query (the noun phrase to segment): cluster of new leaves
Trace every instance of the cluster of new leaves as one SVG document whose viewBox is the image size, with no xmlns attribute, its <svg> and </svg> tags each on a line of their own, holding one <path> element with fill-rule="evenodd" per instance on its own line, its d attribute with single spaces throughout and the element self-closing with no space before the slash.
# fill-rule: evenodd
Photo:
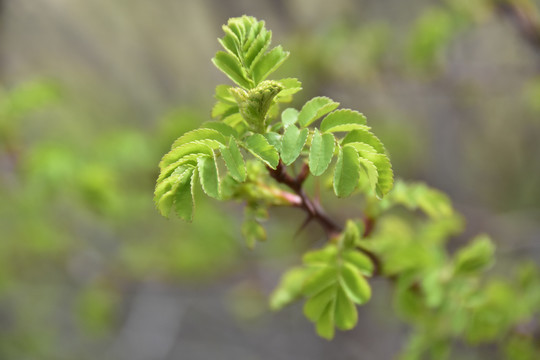
<svg viewBox="0 0 540 360">
<path fill-rule="evenodd" d="M 512 331 L 540 311 L 540 276 L 530 268 L 524 268 L 513 282 L 498 280 L 485 283 L 482 279 L 485 272 L 493 263 L 494 246 L 487 235 L 477 236 L 466 246 L 451 255 L 444 246 L 448 238 L 461 232 L 463 226 L 461 218 L 453 209 L 447 196 L 422 184 L 394 183 L 391 165 L 383 144 L 371 131 L 362 113 L 347 109 L 338 109 L 338 103 L 326 97 L 316 97 L 306 102 L 300 109 L 288 108 L 280 113 L 279 104 L 292 101 L 292 96 L 302 88 L 298 79 L 266 80 L 289 56 L 280 46 L 270 49 L 271 32 L 253 17 L 232 18 L 224 28 L 225 36 L 219 40 L 224 49 L 216 54 L 213 61 L 237 86 L 221 85 L 216 88 L 216 104 L 212 110 L 213 120 L 179 137 L 160 163 L 160 172 L 155 191 L 155 202 L 161 213 L 167 217 L 173 209 L 181 219 L 191 220 L 194 206 L 193 194 L 198 182 L 206 194 L 217 199 L 239 199 L 246 203 L 242 232 L 250 246 L 267 237 L 261 222 L 268 217 L 267 208 L 276 205 L 304 207 L 312 217 L 317 210 L 301 188 L 301 176 L 294 179 L 285 172 L 287 167 L 299 161 L 305 174 L 316 176 L 331 175 L 334 193 L 339 197 L 347 197 L 358 191 L 365 196 L 364 221 L 347 221 L 344 232 L 332 224 L 328 246 L 304 254 L 301 265 L 286 272 L 271 298 L 271 307 L 277 310 L 302 297 L 305 301 L 304 314 L 314 324 L 319 335 L 330 340 L 336 329 L 345 330 L 353 328 L 358 321 L 357 306 L 365 303 L 371 298 L 371 289 L 366 277 L 377 275 L 388 277 L 395 285 L 394 303 L 398 313 L 413 325 L 414 335 L 403 355 L 403 359 L 448 358 L 453 338 L 462 338 L 471 343 L 489 342 L 505 336 L 505 352 L 524 354 L 519 359 L 537 359 L 539 351 Z M 521 300 L 521 311 L 513 311 L 512 305 Z M 287 191 L 273 180 L 286 184 L 293 192 Z M 403 207 L 411 211 L 404 215 L 398 208 Z M 425 213 L 420 219 L 415 215 Z"/>
<path fill-rule="evenodd" d="M 308 252 L 303 257 L 303 267 L 294 267 L 284 274 L 279 285 L 271 296 L 270 304 L 273 309 L 277 310 L 302 297 L 307 299 L 304 306 L 304 314 L 311 321 L 315 323 L 317 332 L 320 336 L 329 339 L 333 338 L 336 327 L 341 330 L 350 330 L 355 326 L 358 320 L 356 305 L 361 305 L 367 302 L 371 296 L 371 289 L 365 277 L 373 275 L 374 266 L 370 258 L 356 248 L 360 236 L 357 225 L 349 221 L 343 234 L 334 242 L 321 249 Z"/>
<path fill-rule="evenodd" d="M 317 97 L 307 102 L 300 111 L 290 107 L 281 113 L 281 121 L 276 121 L 280 102 L 290 101 L 293 94 L 302 88 L 298 79 L 286 79 L 271 81 L 265 79 L 282 64 L 289 54 L 279 46 L 270 50 L 271 32 L 266 30 L 263 22 L 247 16 L 231 19 L 223 29 L 226 35 L 219 40 L 225 50 L 218 52 L 213 60 L 214 64 L 240 87 L 222 85 L 216 88 L 217 103 L 211 113 L 218 121 L 208 122 L 200 128 L 187 133 L 175 141 L 170 152 L 165 155 L 160 164 L 161 173 L 157 181 L 155 201 L 162 214 L 168 217 L 173 207 L 180 218 L 191 220 L 193 211 L 193 193 L 196 183 L 200 182 L 205 193 L 214 198 L 221 199 L 221 182 L 219 158 L 223 159 L 229 177 L 240 183 L 245 182 L 247 176 L 245 155 L 249 154 L 272 170 L 281 162 L 288 166 L 301 157 L 307 160 L 311 174 L 318 177 L 326 172 L 334 158 L 336 158 L 333 174 L 334 191 L 338 197 L 350 196 L 356 188 L 368 188 L 380 197 L 389 192 L 393 183 L 393 175 L 390 162 L 380 141 L 370 130 L 362 113 L 346 109 L 336 110 L 339 104 L 326 97 Z M 309 126 L 324 116 L 319 129 Z M 338 138 L 335 133 L 346 133 Z"/>
<path fill-rule="evenodd" d="M 247 16 L 231 19 L 223 29 L 226 35 L 219 40 L 225 51 L 218 52 L 212 62 L 239 86 L 219 85 L 216 90 L 216 102 L 211 115 L 218 121 L 211 121 L 177 139 L 160 163 L 161 172 L 157 181 L 155 199 L 158 208 L 165 217 L 174 209 L 179 218 L 191 220 L 193 212 L 193 193 L 197 182 L 208 196 L 218 199 L 235 198 L 246 202 L 246 217 L 242 231 L 249 245 L 253 246 L 256 240 L 264 240 L 267 235 L 259 222 L 267 217 L 266 206 L 282 203 L 299 207 L 303 200 L 297 195 L 285 192 L 261 178 L 269 178 L 268 170 L 289 166 L 296 162 L 302 162 L 314 177 L 330 173 L 333 178 L 333 190 L 338 197 L 348 197 L 357 189 L 382 199 L 393 187 L 393 172 L 383 144 L 371 131 L 361 113 L 347 109 L 337 109 L 340 104 L 326 97 L 316 97 L 306 102 L 301 109 L 287 108 L 279 116 L 279 104 L 291 100 L 293 94 L 302 89 L 298 79 L 266 80 L 267 76 L 279 67 L 288 55 L 280 46 L 270 49 L 271 32 L 266 30 L 263 22 Z M 305 309 L 306 316 L 315 323 L 320 335 L 331 339 L 335 328 L 350 329 L 358 322 L 355 304 L 363 304 L 370 298 L 371 290 L 365 276 L 370 276 L 374 268 L 371 260 L 355 248 L 355 243 L 360 241 L 358 228 L 351 224 L 336 243 L 308 254 L 304 258 L 303 284 L 294 298 L 302 294 L 308 299 Z M 320 127 L 313 126 L 320 120 Z"/>
</svg>

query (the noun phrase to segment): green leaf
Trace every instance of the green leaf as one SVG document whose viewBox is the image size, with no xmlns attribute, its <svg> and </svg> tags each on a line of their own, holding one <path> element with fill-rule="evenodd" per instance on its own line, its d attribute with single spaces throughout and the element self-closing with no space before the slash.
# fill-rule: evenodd
<svg viewBox="0 0 540 360">
<path fill-rule="evenodd" d="M 393 172 L 389 158 L 384 154 L 377 153 L 373 147 L 365 143 L 355 143 L 347 143 L 343 148 L 354 148 L 357 152 L 363 165 L 365 166 L 368 176 L 372 177 L 375 175 L 369 173 L 369 162 L 375 166 L 377 170 L 377 184 L 375 189 L 378 196 L 381 197 L 387 194 L 393 188 Z M 369 181 L 372 181 L 371 177 Z"/>
<path fill-rule="evenodd" d="M 302 84 L 298 79 L 294 78 L 287 78 L 285 79 L 278 80 L 279 83 L 283 85 L 283 90 L 278 94 L 277 99 L 280 102 L 284 102 L 291 101 L 294 94 L 302 90 Z"/>
<path fill-rule="evenodd" d="M 349 330 L 353 328 L 356 324 L 358 320 L 358 315 L 357 310 L 355 305 L 347 295 L 342 288 L 338 288 L 335 299 L 335 312 L 334 319 L 336 327 L 341 330 Z"/>
<path fill-rule="evenodd" d="M 154 200 L 158 209 L 163 216 L 168 217 L 174 202 L 178 189 L 187 178 L 191 177 L 193 171 L 193 167 L 182 166 L 177 168 L 172 175 L 165 179 L 156 186 L 155 195 Z"/>
<path fill-rule="evenodd" d="M 298 122 L 302 127 L 306 127 L 321 117 L 337 108 L 340 104 L 336 102 L 327 97 L 315 97 L 307 102 L 302 108 L 298 116 Z"/>
<path fill-rule="evenodd" d="M 257 84 L 266 79 L 267 76 L 274 71 L 285 61 L 289 54 L 288 52 L 284 51 L 281 46 L 278 46 L 273 49 L 267 53 L 260 57 L 258 61 L 254 63 L 252 67 L 253 77 L 255 84 Z"/>
<path fill-rule="evenodd" d="M 481 235 L 473 239 L 471 243 L 458 251 L 455 257 L 455 270 L 456 274 L 468 275 L 477 273 L 487 268 L 492 265 L 494 261 L 493 256 L 495 251 L 495 247 L 490 238 L 486 235 Z"/>
<path fill-rule="evenodd" d="M 232 136 L 229 142 L 229 147 L 222 146 L 221 153 L 226 165 L 229 172 L 234 179 L 239 182 L 244 182 L 246 179 L 246 170 L 245 163 L 236 141 Z"/>
<path fill-rule="evenodd" d="M 186 133 L 180 137 L 173 143 L 172 148 L 175 148 L 180 146 L 194 141 L 207 140 L 213 140 L 217 141 L 222 144 L 226 144 L 225 137 L 219 132 L 213 129 L 205 128 L 199 128 Z"/>
<path fill-rule="evenodd" d="M 281 153 L 281 157 L 283 161 L 286 165 L 290 165 L 297 159 L 301 152 L 306 142 L 308 135 L 308 129 L 304 129 L 300 130 L 294 125 L 289 125 L 285 130 L 282 141 Z"/>
<path fill-rule="evenodd" d="M 254 219 L 247 219 L 242 225 L 242 234 L 246 242 L 247 246 L 251 249 L 253 249 L 255 245 L 258 241 L 265 241 L 267 237 L 266 232 L 263 226 L 259 222 Z"/>
<path fill-rule="evenodd" d="M 316 330 L 318 335 L 330 341 L 334 336 L 334 303 L 332 300 L 327 306 L 321 315 L 319 319 L 316 324 Z"/>
<path fill-rule="evenodd" d="M 245 72 L 242 66 L 237 58 L 229 53 L 221 51 L 220 50 L 212 60 L 215 66 L 223 72 L 232 80 L 237 84 L 242 87 L 247 89 L 254 87 L 251 81 L 246 78 Z"/>
<path fill-rule="evenodd" d="M 336 295 L 336 291 L 338 287 L 338 283 L 336 283 L 324 289 L 308 299 L 304 305 L 303 312 L 306 317 L 313 322 L 317 322 L 321 316 L 328 305 L 330 303 L 335 299 Z"/>
<path fill-rule="evenodd" d="M 309 269 L 302 267 L 295 267 L 290 269 L 282 276 L 279 284 L 270 296 L 270 308 L 273 310 L 279 310 L 297 299 L 301 296 L 303 285 L 306 278 L 310 273 Z"/>
<path fill-rule="evenodd" d="M 367 183 L 369 186 L 369 188 L 377 193 L 378 177 L 379 177 L 377 168 L 376 167 L 373 163 L 365 158 L 360 157 L 361 173 L 365 181 L 367 178 Z"/>
<path fill-rule="evenodd" d="M 270 45 L 272 36 L 272 32 L 265 29 L 261 28 L 257 36 L 254 40 L 250 45 L 249 49 L 245 53 L 245 64 L 249 69 L 256 64 L 260 59 Z"/>
<path fill-rule="evenodd" d="M 298 110 L 297 110 L 293 108 L 287 108 L 282 112 L 281 116 L 283 124 L 286 127 L 290 125 L 292 125 L 296 123 L 298 119 L 298 114 L 299 114 Z"/>
<path fill-rule="evenodd" d="M 360 129 L 360 128 L 353 130 L 347 134 L 340 144 L 343 146 L 347 144 L 355 142 L 361 143 L 365 143 L 373 147 L 378 153 L 385 154 L 385 149 L 382 143 L 374 134 L 369 131 L 369 128 L 366 127 L 365 129 Z"/>
<path fill-rule="evenodd" d="M 314 130 L 309 156 L 309 166 L 311 173 L 315 176 L 320 176 L 325 172 L 329 165 L 332 159 L 334 153 L 335 139 L 332 134 L 321 134 L 316 128 Z"/>
<path fill-rule="evenodd" d="M 279 153 L 281 150 L 282 141 L 281 140 L 282 136 L 278 133 L 270 131 L 263 134 L 264 137 L 268 140 L 269 144 L 276 148 L 276 149 Z"/>
<path fill-rule="evenodd" d="M 360 152 L 359 155 L 374 164 L 377 170 L 378 176 L 377 184 L 376 189 L 377 195 L 381 198 L 389 192 L 393 187 L 393 173 L 391 165 L 389 158 L 385 155 L 381 154 L 377 154 L 366 152 Z M 364 165 L 367 162 L 363 161 Z"/>
<path fill-rule="evenodd" d="M 347 197 L 353 192 L 358 185 L 359 180 L 360 166 L 358 153 L 352 147 L 345 147 L 340 150 L 334 173 L 333 185 L 335 194 L 339 197 Z"/>
<path fill-rule="evenodd" d="M 333 244 L 329 244 L 321 249 L 309 251 L 305 253 L 302 259 L 303 263 L 307 265 L 322 266 L 326 266 L 329 264 L 335 263 L 337 258 L 338 248 Z"/>
<path fill-rule="evenodd" d="M 371 295 L 371 289 L 368 283 L 365 279 L 360 273 L 358 269 L 349 263 L 345 263 L 341 268 L 341 272 L 340 283 L 348 297 L 354 302 L 358 304 L 364 304 L 370 299 Z"/>
<path fill-rule="evenodd" d="M 183 177 L 181 181 L 178 184 L 176 191 L 175 202 L 174 200 L 175 211 L 178 217 L 187 221 L 191 221 L 193 216 L 194 201 L 193 196 L 193 184 L 195 180 L 196 174 L 195 175 L 196 170 L 192 170 L 194 171 L 188 176 Z"/>
<path fill-rule="evenodd" d="M 211 129 L 215 130 L 224 136 L 228 137 L 231 136 L 237 138 L 238 134 L 236 130 L 232 127 L 223 122 L 219 121 L 209 121 L 202 124 L 202 127 L 207 129 Z M 226 144 L 226 142 L 223 143 Z"/>
<path fill-rule="evenodd" d="M 166 154 L 163 157 L 159 165 L 161 169 L 163 169 L 181 159 L 185 156 L 192 154 L 198 154 L 211 156 L 213 153 L 212 149 L 216 146 L 215 148 L 218 148 L 220 143 L 216 141 L 207 140 L 205 141 L 199 141 L 193 142 L 174 148 Z"/>
<path fill-rule="evenodd" d="M 236 102 L 230 92 L 231 86 L 222 84 L 217 86 L 216 85 L 215 94 L 215 98 L 220 101 L 227 104 L 236 105 Z"/>
<path fill-rule="evenodd" d="M 337 268 L 330 266 L 326 266 L 319 270 L 318 270 L 305 281 L 303 292 L 307 297 L 311 297 L 328 287 L 332 285 L 337 282 Z"/>
<path fill-rule="evenodd" d="M 209 156 L 205 156 L 198 159 L 198 169 L 202 188 L 207 195 L 214 198 L 219 199 L 220 197 L 220 184 L 218 170 L 216 162 L 215 156 L 207 157 Z"/>
<path fill-rule="evenodd" d="M 253 134 L 246 139 L 245 143 L 246 149 L 269 166 L 274 169 L 276 168 L 279 162 L 279 155 L 277 151 L 273 146 L 269 144 L 268 140 L 260 134 Z"/>
<path fill-rule="evenodd" d="M 320 128 L 322 132 L 336 132 L 351 131 L 356 129 L 365 130 L 370 130 L 366 125 L 366 119 L 364 115 L 356 111 L 348 109 L 341 109 L 333 112 L 326 116 L 321 123 Z"/>
<path fill-rule="evenodd" d="M 363 275 L 367 276 L 371 276 L 374 270 L 374 266 L 372 260 L 366 255 L 356 250 L 343 251 L 342 256 L 343 260 L 348 263 L 357 268 Z"/>
<path fill-rule="evenodd" d="M 354 221 L 348 219 L 346 223 L 345 229 L 342 234 L 340 240 L 340 246 L 346 249 L 354 247 L 360 240 L 360 233 L 358 228 Z"/>
</svg>

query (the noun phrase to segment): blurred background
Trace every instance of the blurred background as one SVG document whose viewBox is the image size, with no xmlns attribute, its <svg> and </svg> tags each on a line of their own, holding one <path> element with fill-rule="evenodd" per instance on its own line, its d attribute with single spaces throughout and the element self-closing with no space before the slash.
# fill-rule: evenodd
<svg viewBox="0 0 540 360">
<path fill-rule="evenodd" d="M 151 199 L 159 160 L 176 137 L 210 119 L 215 85 L 230 82 L 209 62 L 217 50 L 222 25 L 231 17 L 246 14 L 265 20 L 276 43 L 292 53 L 278 75 L 300 78 L 304 88 L 292 105 L 297 108 L 314 95 L 327 95 L 347 107 L 362 111 L 389 151 L 397 177 L 422 181 L 449 194 L 468 222 L 464 237 L 453 239 L 450 246 L 458 246 L 473 233 L 491 233 L 499 249 L 499 266 L 510 266 L 525 259 L 540 262 L 540 31 L 539 2 L 530 0 L 276 0 L 258 1 L 236 0 L 0 0 L 0 360 L 42 359 L 180 360 L 391 359 L 402 348 L 409 330 L 391 312 L 390 287 L 384 280 L 375 280 L 374 299 L 361 310 L 357 329 L 339 334 L 332 343 L 317 337 L 312 325 L 303 317 L 300 303 L 276 314 L 268 311 L 267 298 L 286 267 L 299 262 L 300 253 L 325 236 L 315 223 L 299 236 L 294 235 L 304 215 L 295 209 L 275 209 L 266 224 L 269 240 L 249 251 L 241 238 L 242 204 L 222 203 L 200 196 L 193 224 L 160 217 Z M 329 196 L 326 207 L 342 221 L 356 211 L 354 199 L 344 207 Z M 495 359 L 480 349 L 465 349 L 458 359 Z"/>
</svg>

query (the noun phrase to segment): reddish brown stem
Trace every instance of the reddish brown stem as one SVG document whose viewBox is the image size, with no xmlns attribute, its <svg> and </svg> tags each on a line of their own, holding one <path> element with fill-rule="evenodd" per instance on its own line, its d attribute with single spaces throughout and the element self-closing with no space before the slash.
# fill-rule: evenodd
<svg viewBox="0 0 540 360">
<path fill-rule="evenodd" d="M 310 199 L 302 188 L 302 186 L 309 173 L 309 169 L 305 163 L 298 176 L 294 178 L 286 172 L 286 167 L 281 160 L 276 168 L 277 169 L 267 168 L 270 174 L 276 181 L 285 185 L 292 189 L 300 198 L 301 200 L 299 207 L 308 213 L 308 219 L 317 221 L 323 228 L 326 234 L 329 239 L 337 237 L 342 232 L 342 228 L 331 219 L 325 212 L 319 204 Z"/>
</svg>

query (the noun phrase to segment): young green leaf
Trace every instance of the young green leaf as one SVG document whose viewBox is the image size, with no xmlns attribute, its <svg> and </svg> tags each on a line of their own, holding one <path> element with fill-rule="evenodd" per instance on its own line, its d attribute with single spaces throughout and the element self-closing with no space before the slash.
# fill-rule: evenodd
<svg viewBox="0 0 540 360">
<path fill-rule="evenodd" d="M 293 108 L 287 108 L 282 112 L 281 116 L 283 125 L 286 127 L 290 125 L 292 125 L 296 123 L 298 119 L 298 114 L 299 114 L 298 110 L 297 110 Z"/>
<path fill-rule="evenodd" d="M 231 137 L 229 143 L 228 147 L 223 146 L 220 150 L 226 165 L 229 172 L 234 179 L 239 182 L 244 182 L 246 179 L 246 170 L 245 163 L 236 141 L 233 137 Z"/>
<path fill-rule="evenodd" d="M 237 84 L 242 87 L 248 89 L 253 87 L 253 83 L 246 78 L 245 71 L 242 66 L 237 57 L 227 52 L 219 51 L 212 60 L 215 66 L 223 72 L 232 80 Z"/>
<path fill-rule="evenodd" d="M 487 235 L 481 235 L 473 239 L 471 243 L 462 249 L 456 254 L 455 263 L 455 272 L 458 274 L 468 275 L 480 272 L 493 264 L 493 256 L 495 249 L 495 247 Z"/>
<path fill-rule="evenodd" d="M 330 341 L 334 336 L 335 329 L 334 328 L 334 305 L 335 301 L 331 301 L 327 306 L 321 315 L 319 319 L 316 324 L 316 330 L 318 335 Z"/>
<path fill-rule="evenodd" d="M 278 152 L 281 152 L 282 140 L 281 141 L 282 136 L 278 133 L 271 131 L 263 134 L 264 137 L 268 140 L 269 144 L 273 146 Z"/>
<path fill-rule="evenodd" d="M 303 310 L 304 314 L 307 318 L 313 322 L 317 322 L 321 316 L 328 305 L 330 303 L 335 299 L 338 286 L 335 282 L 333 285 L 327 287 L 308 299 L 304 305 Z"/>
<path fill-rule="evenodd" d="M 255 39 L 249 44 L 249 48 L 245 52 L 245 65 L 249 68 L 256 64 L 267 49 L 270 45 L 272 36 L 272 31 L 267 31 L 264 27 L 264 22 L 262 21 L 258 23 L 262 24 L 261 25 L 257 35 Z"/>
<path fill-rule="evenodd" d="M 202 128 L 211 129 L 215 130 L 224 136 L 227 137 L 231 136 L 237 138 L 238 134 L 236 130 L 232 127 L 223 122 L 219 121 L 209 121 L 202 124 Z M 227 142 L 223 142 L 224 145 Z"/>
<path fill-rule="evenodd" d="M 314 129 L 313 137 L 311 142 L 311 146 L 309 154 L 309 167 L 312 174 L 316 176 L 320 176 L 325 172 L 329 165 L 332 159 L 334 153 L 335 139 L 332 134 L 322 134 L 316 129 Z"/>
<path fill-rule="evenodd" d="M 268 75 L 274 71 L 286 60 L 289 55 L 289 53 L 283 50 L 283 48 L 279 45 L 267 53 L 262 56 L 258 61 L 254 63 L 251 69 L 253 73 L 253 77 L 255 84 L 259 84 L 261 81 L 265 80 Z"/>
<path fill-rule="evenodd" d="M 375 189 L 378 197 L 382 198 L 385 195 L 393 188 L 393 173 L 389 159 L 385 154 L 377 153 L 373 147 L 365 143 L 352 142 L 345 145 L 344 148 L 353 148 L 358 154 L 361 162 L 370 178 L 370 182 L 372 182 L 375 175 L 372 169 L 370 169 L 371 164 L 373 164 L 377 171 L 377 182 Z"/>
<path fill-rule="evenodd" d="M 278 94 L 277 99 L 278 101 L 283 102 L 289 101 L 292 100 L 291 94 L 292 95 L 302 90 L 302 85 L 300 81 L 298 79 L 294 78 L 288 78 L 284 79 L 278 80 L 279 83 L 283 85 L 283 90 Z"/>
<path fill-rule="evenodd" d="M 302 292 L 303 285 L 305 280 L 310 273 L 309 269 L 302 267 L 295 267 L 288 270 L 281 278 L 280 283 L 270 296 L 270 308 L 273 310 L 279 310 L 300 297 Z"/>
<path fill-rule="evenodd" d="M 350 299 L 341 287 L 337 289 L 337 292 L 335 298 L 335 312 L 334 319 L 335 325 L 338 329 L 343 330 L 349 330 L 353 328 L 356 324 L 358 320 L 358 315 L 356 307 L 352 300 Z"/>
<path fill-rule="evenodd" d="M 303 263 L 307 265 L 318 266 L 325 266 L 336 262 L 337 258 L 338 250 L 334 244 L 330 244 L 320 249 L 310 251 L 304 254 L 302 258 Z"/>
<path fill-rule="evenodd" d="M 258 241 L 265 241 L 267 236 L 264 228 L 259 222 L 254 219 L 247 219 L 242 225 L 242 234 L 246 242 L 247 246 L 251 249 L 253 249 L 255 245 Z"/>
<path fill-rule="evenodd" d="M 301 152 L 306 142 L 308 135 L 309 130 L 305 128 L 300 130 L 294 125 L 289 125 L 285 130 L 282 141 L 281 152 L 281 157 L 285 165 L 290 165 L 297 159 Z"/>
<path fill-rule="evenodd" d="M 361 143 L 365 143 L 373 147 L 378 153 L 385 154 L 385 149 L 382 143 L 374 134 L 370 132 L 368 127 L 364 128 L 360 128 L 350 131 L 344 138 L 341 143 L 342 146 L 347 145 L 345 144 L 356 142 Z"/>
<path fill-rule="evenodd" d="M 212 156 L 213 152 L 213 149 L 219 148 L 220 143 L 216 141 L 212 140 L 201 140 L 182 145 L 174 148 L 166 154 L 163 157 L 159 165 L 161 169 L 163 169 L 172 164 L 178 161 L 184 157 L 191 154 L 198 154 Z"/>
<path fill-rule="evenodd" d="M 320 128 L 322 132 L 338 132 L 351 131 L 356 129 L 365 130 L 369 129 L 366 125 L 366 119 L 364 115 L 356 111 L 348 109 L 341 109 L 333 112 L 328 115 L 322 120 Z"/>
<path fill-rule="evenodd" d="M 365 279 L 360 273 L 357 268 L 352 265 L 346 262 L 341 268 L 341 272 L 340 283 L 348 297 L 354 302 L 358 304 L 364 304 L 370 299 L 371 295 L 371 289 L 368 283 Z"/>
<path fill-rule="evenodd" d="M 225 137 L 219 132 L 213 129 L 205 128 L 199 128 L 186 133 L 180 137 L 173 143 L 172 148 L 175 148 L 180 146 L 194 141 L 207 140 L 213 140 L 217 141 L 222 144 L 226 144 Z"/>
<path fill-rule="evenodd" d="M 313 273 L 305 282 L 303 292 L 307 297 L 311 297 L 328 287 L 332 285 L 337 282 L 337 269 L 332 266 L 326 266 L 321 269 Z"/>
<path fill-rule="evenodd" d="M 298 122 L 302 127 L 306 127 L 321 117 L 337 108 L 340 104 L 336 102 L 327 97 L 315 97 L 307 102 L 302 108 L 298 116 Z"/>
<path fill-rule="evenodd" d="M 367 256 L 360 252 L 356 250 L 352 250 L 343 251 L 342 256 L 343 260 L 348 263 L 357 268 L 363 275 L 367 276 L 371 276 L 374 270 L 374 266 L 372 260 Z"/>
<path fill-rule="evenodd" d="M 347 197 L 355 190 L 358 185 L 359 180 L 360 166 L 358 153 L 352 147 L 345 147 L 340 149 L 334 173 L 333 185 L 335 194 L 339 197 Z"/>
<path fill-rule="evenodd" d="M 209 196 L 218 199 L 220 198 L 220 184 L 218 170 L 217 165 L 215 160 L 215 156 L 207 157 L 209 156 L 203 156 L 198 159 L 198 170 L 201 182 L 201 185 L 205 193 Z"/>
<path fill-rule="evenodd" d="M 191 171 L 193 172 L 188 172 L 181 180 L 178 184 L 176 191 L 175 199 L 174 203 L 175 209 L 177 216 L 186 221 L 191 221 L 193 216 L 194 201 L 193 194 L 193 184 L 195 181 L 196 174 L 196 170 Z"/>
<path fill-rule="evenodd" d="M 186 178 L 191 176 L 193 171 L 193 167 L 184 166 L 180 166 L 175 170 L 173 174 L 166 178 L 162 181 L 156 186 L 154 200 L 158 209 L 163 216 L 168 217 L 170 213 L 178 188 L 182 181 Z"/>
<path fill-rule="evenodd" d="M 268 140 L 260 134 L 253 134 L 246 139 L 245 143 L 246 149 L 269 166 L 274 169 L 276 168 L 279 162 L 279 155 L 277 151 L 273 146 L 269 144 Z"/>
</svg>

